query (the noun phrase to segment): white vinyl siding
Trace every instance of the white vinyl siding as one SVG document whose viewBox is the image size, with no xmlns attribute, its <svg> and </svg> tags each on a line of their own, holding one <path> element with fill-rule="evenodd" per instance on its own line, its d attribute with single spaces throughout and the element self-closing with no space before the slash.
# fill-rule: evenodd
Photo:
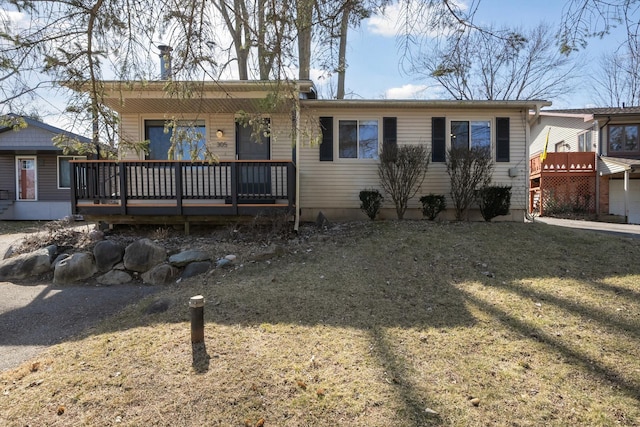
<svg viewBox="0 0 640 427">
<path fill-rule="evenodd" d="M 333 110 L 326 108 L 312 112 L 315 118 L 326 116 L 334 117 L 334 133 L 337 121 L 350 118 L 375 117 L 382 123 L 382 117 L 397 117 L 397 145 L 424 144 L 431 150 L 431 117 L 446 117 L 446 129 L 450 129 L 450 121 L 490 121 L 493 128 L 497 117 L 510 117 L 510 162 L 496 163 L 493 176 L 495 185 L 512 185 L 512 208 L 517 209 L 524 209 L 526 205 L 526 179 L 524 171 L 526 149 L 524 119 L 519 111 L 502 110 L 494 111 L 483 111 L 467 109 L 454 111 L 425 109 L 375 109 L 349 110 L 339 109 Z M 367 187 L 381 189 L 377 172 L 378 162 L 346 161 L 337 158 L 337 142 L 334 137 L 334 162 L 320 162 L 318 146 L 304 145 L 301 150 L 301 161 L 300 204 L 303 209 L 359 209 L 359 192 Z M 416 197 L 410 200 L 409 208 L 420 208 L 419 196 L 430 193 L 447 195 L 447 204 L 450 208 L 452 204 L 449 194 L 450 183 L 445 163 L 435 163 L 431 162 L 424 182 Z M 509 177 L 509 169 L 514 167 L 520 169 L 518 176 L 513 178 Z M 386 194 L 383 208 L 393 208 L 393 203 Z M 495 151 L 495 136 L 493 132 L 491 138 L 492 156 Z M 447 150 L 450 145 L 450 138 L 447 138 Z"/>
</svg>

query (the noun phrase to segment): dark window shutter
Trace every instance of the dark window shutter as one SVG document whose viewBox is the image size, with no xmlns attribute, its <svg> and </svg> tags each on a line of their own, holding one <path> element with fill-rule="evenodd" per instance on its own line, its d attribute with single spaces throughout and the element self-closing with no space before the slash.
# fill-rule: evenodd
<svg viewBox="0 0 640 427">
<path fill-rule="evenodd" d="M 383 150 L 389 146 L 397 146 L 397 117 L 383 117 Z"/>
<path fill-rule="evenodd" d="M 333 117 L 320 117 L 320 126 L 322 133 L 322 140 L 319 148 L 319 161 L 333 161 Z"/>
<path fill-rule="evenodd" d="M 446 162 L 446 121 L 445 117 L 432 117 L 432 162 Z"/>
<path fill-rule="evenodd" d="M 496 162 L 510 162 L 510 125 L 508 116 L 507 118 L 496 118 Z"/>
</svg>

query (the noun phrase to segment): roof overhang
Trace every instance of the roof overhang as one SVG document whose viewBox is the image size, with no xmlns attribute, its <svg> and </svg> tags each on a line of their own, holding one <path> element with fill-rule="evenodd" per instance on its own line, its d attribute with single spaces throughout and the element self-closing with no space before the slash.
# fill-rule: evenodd
<svg viewBox="0 0 640 427">
<path fill-rule="evenodd" d="M 394 100 L 390 99 L 370 100 L 351 99 L 345 100 L 310 100 L 301 100 L 301 105 L 311 108 L 343 109 L 358 108 L 366 109 L 383 108 L 394 108 L 401 109 L 424 108 L 450 110 L 455 109 L 484 109 L 488 110 L 505 109 L 529 110 L 551 105 L 551 102 L 540 100 L 517 100 L 503 101 L 471 100 Z"/>
<path fill-rule="evenodd" d="M 289 112 L 295 100 L 301 97 L 315 97 L 315 87 L 311 81 L 157 81 L 137 81 L 133 82 L 119 81 L 104 81 L 100 83 L 103 92 L 101 102 L 120 114 L 169 114 L 226 113 L 235 113 L 239 111 L 256 112 Z M 84 85 L 78 89 L 85 92 L 89 91 L 89 85 Z"/>
<path fill-rule="evenodd" d="M 540 111 L 540 116 L 552 117 L 575 118 L 579 118 L 584 120 L 584 122 L 588 122 L 594 120 L 594 114 L 570 113 L 557 113 L 545 111 Z"/>
<path fill-rule="evenodd" d="M 615 157 L 603 156 L 599 156 L 600 164 L 598 169 L 601 176 L 611 175 L 628 171 L 632 173 L 640 172 L 640 160 L 636 159 L 632 159 Z"/>
</svg>

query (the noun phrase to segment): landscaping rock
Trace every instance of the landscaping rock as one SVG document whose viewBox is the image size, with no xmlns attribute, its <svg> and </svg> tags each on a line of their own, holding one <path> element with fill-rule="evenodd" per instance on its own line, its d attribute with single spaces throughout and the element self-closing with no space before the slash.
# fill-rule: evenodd
<svg viewBox="0 0 640 427">
<path fill-rule="evenodd" d="M 154 267 L 150 270 L 146 272 L 141 275 L 143 282 L 148 284 L 155 285 L 164 285 L 169 283 L 173 281 L 177 274 L 177 269 L 169 264 L 161 264 Z"/>
<path fill-rule="evenodd" d="M 145 239 L 141 239 L 127 246 L 124 256 L 124 264 L 126 269 L 139 272 L 146 272 L 150 270 L 154 267 L 162 263 L 166 260 L 166 249 L 146 238 Z"/>
<path fill-rule="evenodd" d="M 54 277 L 53 282 L 56 284 L 68 284 L 87 279 L 94 275 L 97 271 L 94 259 L 91 253 L 84 252 L 82 253 L 75 253 L 59 262 L 56 266 L 54 272 Z"/>
<path fill-rule="evenodd" d="M 161 313 L 167 311 L 171 304 L 170 300 L 166 298 L 161 298 L 156 300 L 147 308 L 146 313 L 147 314 Z"/>
<path fill-rule="evenodd" d="M 183 279 L 199 275 L 207 272 L 211 268 L 212 264 L 210 261 L 200 261 L 198 262 L 194 262 L 187 265 L 183 271 L 181 275 Z"/>
<path fill-rule="evenodd" d="M 97 282 L 103 285 L 118 285 L 128 283 L 132 281 L 132 276 L 126 272 L 121 270 L 112 270 L 96 278 Z"/>
<path fill-rule="evenodd" d="M 106 271 L 111 269 L 123 259 L 124 250 L 122 246 L 110 240 L 101 240 L 94 246 L 93 253 L 98 271 Z"/>
<path fill-rule="evenodd" d="M 272 259 L 276 257 L 284 254 L 284 248 L 278 245 L 272 245 L 260 252 L 253 255 L 252 259 L 255 261 L 264 261 Z"/>
<path fill-rule="evenodd" d="M 42 249 L 3 260 L 0 261 L 0 281 L 24 279 L 28 277 L 35 276 L 48 272 L 51 267 L 51 256 L 50 247 Z"/>
<path fill-rule="evenodd" d="M 183 267 L 191 263 L 203 261 L 208 261 L 211 259 L 208 253 L 200 250 L 188 250 L 176 254 L 169 257 L 169 263 L 174 266 L 179 267 Z"/>
</svg>

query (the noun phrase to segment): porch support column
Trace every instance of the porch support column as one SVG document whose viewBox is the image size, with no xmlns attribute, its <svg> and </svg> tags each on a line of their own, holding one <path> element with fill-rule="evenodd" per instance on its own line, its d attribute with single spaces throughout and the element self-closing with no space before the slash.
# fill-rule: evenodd
<svg viewBox="0 0 640 427">
<path fill-rule="evenodd" d="M 628 169 L 624 171 L 624 207 L 625 219 L 625 223 L 628 223 L 629 219 L 629 171 Z"/>
</svg>

